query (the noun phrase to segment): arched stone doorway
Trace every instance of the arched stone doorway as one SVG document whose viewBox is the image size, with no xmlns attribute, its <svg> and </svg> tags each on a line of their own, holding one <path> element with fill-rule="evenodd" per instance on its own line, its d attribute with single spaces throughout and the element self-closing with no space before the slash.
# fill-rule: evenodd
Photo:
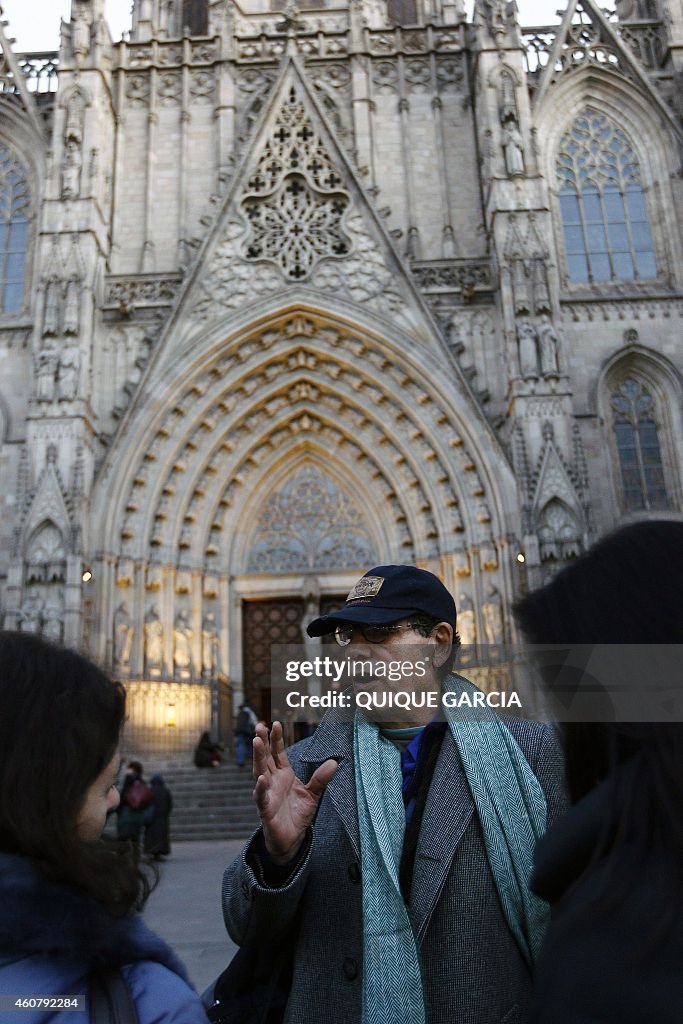
<svg viewBox="0 0 683 1024">
<path fill-rule="evenodd" d="M 356 577 L 377 562 L 379 553 L 368 522 L 367 508 L 363 512 L 350 490 L 317 462 L 304 458 L 274 487 L 264 480 L 268 492 L 263 496 L 261 510 L 247 543 L 245 580 L 252 593 L 245 592 L 241 598 L 242 638 L 242 688 L 245 698 L 263 719 L 270 719 L 271 649 L 274 644 L 303 644 L 308 654 L 314 656 L 321 642 L 307 637 L 305 626 L 308 621 L 341 605 L 348 589 L 340 588 L 340 577 L 351 573 Z"/>
<path fill-rule="evenodd" d="M 99 475 L 92 510 L 93 543 L 100 553 L 94 561 L 98 600 L 93 650 L 99 659 L 112 665 L 131 693 L 145 694 L 142 715 L 156 744 L 187 750 L 200 727 L 221 722 L 226 732 L 245 687 L 244 610 L 249 602 L 305 599 L 315 577 L 320 600 L 343 597 L 369 564 L 411 561 L 439 573 L 460 600 L 471 600 L 476 620 L 483 595 L 494 580 L 501 593 L 509 592 L 508 518 L 505 499 L 515 492 L 509 464 L 474 416 L 467 416 L 467 398 L 429 352 L 321 312 L 302 308 L 282 310 L 209 346 L 203 354 L 188 348 L 166 374 L 154 377 L 126 418 Z M 116 664 L 117 614 L 131 635 L 124 645 L 126 663 Z M 336 516 L 333 528 L 311 529 L 316 507 Z M 175 726 L 164 724 L 178 692 Z M 298 525 L 285 531 L 285 518 Z"/>
</svg>

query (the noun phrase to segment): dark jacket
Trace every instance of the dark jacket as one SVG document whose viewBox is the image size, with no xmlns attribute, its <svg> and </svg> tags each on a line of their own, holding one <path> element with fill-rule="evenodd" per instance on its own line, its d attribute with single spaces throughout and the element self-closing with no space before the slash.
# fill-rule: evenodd
<svg viewBox="0 0 683 1024">
<path fill-rule="evenodd" d="M 335 711 L 326 716 L 314 735 L 291 748 L 288 755 L 294 772 L 306 782 L 321 763 L 334 756 L 340 765 L 321 799 L 309 849 L 293 875 L 278 889 L 266 885 L 258 867 L 262 831 L 258 831 L 241 856 L 225 872 L 223 894 L 224 917 L 232 940 L 247 947 L 266 942 L 279 949 L 283 942 L 294 947 L 294 974 L 285 1020 L 289 1024 L 360 1024 L 363 950 L 361 864 L 353 763 L 352 725 L 335 720 Z M 422 959 L 428 1024 L 521 1024 L 526 1021 L 531 992 L 531 976 L 504 917 L 487 858 L 480 825 L 452 735 L 448 731 L 443 738 L 430 787 L 415 853 L 409 909 Z M 565 809 L 562 759 L 555 733 L 545 725 L 510 720 L 509 727 L 546 792 L 550 822 Z"/>
<path fill-rule="evenodd" d="M 172 795 L 161 776 L 156 775 L 151 778 L 150 784 L 154 795 L 154 800 L 145 817 L 144 852 L 149 855 L 157 856 L 170 854 L 170 815 L 173 805 Z"/>
<path fill-rule="evenodd" d="M 655 847 L 644 864 L 627 839 L 618 840 L 614 851 L 595 862 L 594 853 L 609 819 L 611 792 L 607 782 L 589 793 L 538 843 L 533 888 L 553 905 L 551 921 L 537 966 L 531 1020 L 535 1024 L 679 1024 L 683 1019 L 683 922 L 677 906 L 672 919 L 672 895 L 683 874 L 680 858 L 663 844 Z"/>
<path fill-rule="evenodd" d="M 148 929 L 139 915 L 130 915 L 117 920 L 92 900 L 74 890 L 43 879 L 27 858 L 0 852 L 0 994 L 18 996 L 88 995 L 90 970 L 105 967 L 121 967 L 136 1005 L 140 1024 L 206 1024 L 205 1014 L 181 963 L 166 943 Z M 73 1024 L 78 1019 L 87 1020 L 87 1015 L 72 1011 L 20 1010 L 2 1013 L 2 1024 Z"/>
</svg>

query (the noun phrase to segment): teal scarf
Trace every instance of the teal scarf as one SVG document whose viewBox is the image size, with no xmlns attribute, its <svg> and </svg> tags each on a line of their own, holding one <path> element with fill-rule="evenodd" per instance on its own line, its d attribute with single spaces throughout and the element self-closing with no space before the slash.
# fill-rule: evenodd
<svg viewBox="0 0 683 1024">
<path fill-rule="evenodd" d="M 354 729 L 354 760 L 362 868 L 363 928 L 364 938 L 362 1012 L 362 1024 L 424 1024 L 425 1015 L 419 957 L 416 941 L 399 885 L 399 869 L 405 826 L 400 756 L 394 744 L 382 737 L 378 728 L 357 712 Z M 444 708 L 481 825 L 487 856 L 506 920 L 530 968 L 535 962 L 547 923 L 547 905 L 528 890 L 535 843 L 546 830 L 547 809 L 543 791 L 513 736 L 492 710 L 485 707 L 471 711 Z M 460 676 L 450 675 L 444 684 L 444 691 L 477 693 L 475 686 Z"/>
</svg>

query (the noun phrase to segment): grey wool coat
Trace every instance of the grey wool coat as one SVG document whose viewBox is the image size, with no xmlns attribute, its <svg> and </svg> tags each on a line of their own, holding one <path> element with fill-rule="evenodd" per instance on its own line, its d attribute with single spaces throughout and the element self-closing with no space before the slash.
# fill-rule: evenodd
<svg viewBox="0 0 683 1024">
<path fill-rule="evenodd" d="M 293 875 L 279 888 L 268 888 L 259 873 L 258 832 L 224 875 L 223 910 L 228 933 L 238 945 L 294 945 L 293 980 L 285 1018 L 286 1024 L 360 1024 L 363 947 L 361 865 L 354 776 L 352 725 L 336 721 L 335 711 L 327 714 L 313 736 L 294 745 L 288 752 L 293 771 L 305 782 L 327 758 L 338 758 L 339 766 L 321 800 L 308 853 Z M 480 825 L 453 738 L 447 729 L 439 753 L 423 817 L 415 859 L 409 911 L 420 950 L 427 1024 L 522 1024 L 527 1021 L 531 990 L 531 976 L 504 918 L 485 851 Z M 566 807 L 562 756 L 554 729 L 537 723 L 505 719 L 546 793 L 549 826 Z"/>
</svg>

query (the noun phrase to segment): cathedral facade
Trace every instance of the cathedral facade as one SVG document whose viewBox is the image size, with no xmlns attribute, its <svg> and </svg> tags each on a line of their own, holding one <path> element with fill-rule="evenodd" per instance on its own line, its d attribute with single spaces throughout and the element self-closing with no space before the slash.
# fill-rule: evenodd
<svg viewBox="0 0 683 1024">
<path fill-rule="evenodd" d="M 269 644 L 301 640 L 301 621 L 340 602 L 358 575 L 376 563 L 412 562 L 438 573 L 456 597 L 462 640 L 476 645 L 515 639 L 508 606 L 611 528 L 634 517 L 682 516 L 682 345 L 683 14 L 668 0 L 621 0 L 611 16 L 592 0 L 572 0 L 556 25 L 524 28 L 505 0 L 477 0 L 470 22 L 459 0 L 217 0 L 135 0 L 128 36 L 113 44 L 104 16 L 104 0 L 73 0 L 57 54 L 16 54 L 3 29 L 0 107 L 0 503 L 0 598 L 4 624 L 84 648 L 127 684 L 135 749 L 184 749 L 205 727 L 228 731 L 234 706 L 245 695 L 266 714 Z"/>
</svg>

